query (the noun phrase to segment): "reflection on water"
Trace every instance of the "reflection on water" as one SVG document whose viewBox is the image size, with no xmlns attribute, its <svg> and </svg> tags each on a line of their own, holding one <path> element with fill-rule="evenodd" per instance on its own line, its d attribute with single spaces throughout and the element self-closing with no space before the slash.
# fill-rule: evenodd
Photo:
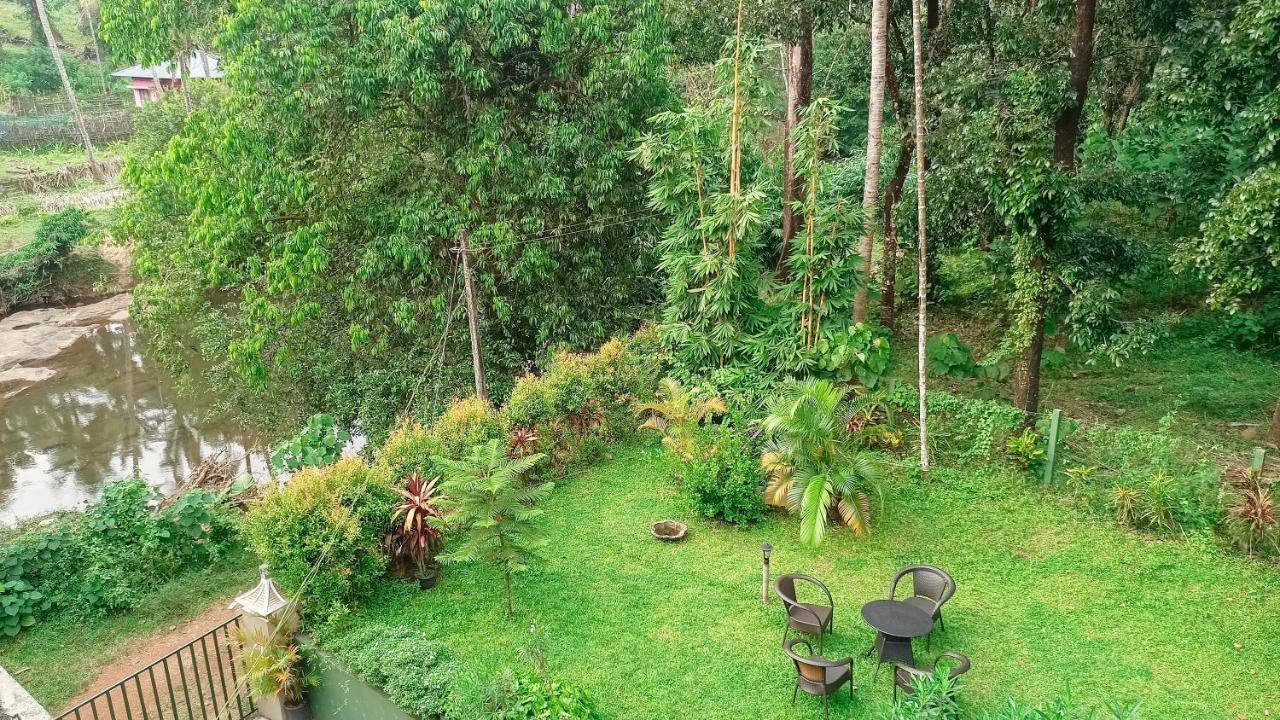
<svg viewBox="0 0 1280 720">
<path fill-rule="evenodd" d="M 5 523 L 79 505 L 97 497 L 104 482 L 137 474 L 163 491 L 170 490 L 204 459 L 223 448 L 231 458 L 243 458 L 243 468 L 255 474 L 266 471 L 266 456 L 255 437 L 227 419 L 208 417 L 198 397 L 178 393 L 173 378 L 157 363 L 148 360 L 137 350 L 132 322 L 103 324 L 56 359 L 57 375 L 0 402 L 0 522 Z"/>
</svg>

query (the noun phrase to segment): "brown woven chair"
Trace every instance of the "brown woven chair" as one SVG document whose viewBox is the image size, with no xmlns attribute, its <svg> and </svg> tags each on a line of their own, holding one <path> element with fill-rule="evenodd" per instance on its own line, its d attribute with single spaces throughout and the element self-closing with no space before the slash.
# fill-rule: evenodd
<svg viewBox="0 0 1280 720">
<path fill-rule="evenodd" d="M 898 583 L 904 576 L 911 575 L 913 590 L 913 596 L 904 598 L 903 602 L 913 605 L 929 614 L 933 621 L 945 632 L 945 628 L 941 608 L 954 594 L 956 586 L 953 578 L 947 573 L 939 568 L 928 565 L 912 565 L 899 570 L 892 580 L 889 591 L 889 599 L 895 599 Z M 932 631 L 929 636 L 927 647 L 931 646 Z"/>
<path fill-rule="evenodd" d="M 914 682 L 915 678 L 933 676 L 937 670 L 938 665 L 945 661 L 952 666 L 948 672 L 949 678 L 955 678 L 968 672 L 971 667 L 970 661 L 965 655 L 952 651 L 942 653 L 932 667 L 914 667 L 902 662 L 895 662 L 894 682 L 894 703 L 897 703 L 900 688 L 906 694 L 915 693 Z"/>
<path fill-rule="evenodd" d="M 792 703 L 794 706 L 800 689 L 808 694 L 822 698 L 825 717 L 829 719 L 829 697 L 839 691 L 840 687 L 848 683 L 851 700 L 856 688 L 852 681 L 854 673 L 854 659 L 850 657 L 832 661 L 813 653 L 812 648 L 807 640 L 796 638 L 785 643 L 783 648 L 785 653 L 793 662 L 797 673 Z M 804 645 L 805 654 L 799 654 L 797 647 Z"/>
<path fill-rule="evenodd" d="M 813 577 L 801 574 L 790 574 L 779 577 L 775 585 L 775 593 L 783 603 L 787 614 L 787 621 L 782 640 L 785 646 L 790 629 L 817 636 L 819 644 L 819 653 L 823 652 L 823 640 L 825 632 L 831 632 L 833 628 L 834 602 L 831 594 L 825 584 Z M 800 602 L 796 590 L 797 582 L 811 585 L 821 590 L 827 601 L 827 605 Z"/>
</svg>

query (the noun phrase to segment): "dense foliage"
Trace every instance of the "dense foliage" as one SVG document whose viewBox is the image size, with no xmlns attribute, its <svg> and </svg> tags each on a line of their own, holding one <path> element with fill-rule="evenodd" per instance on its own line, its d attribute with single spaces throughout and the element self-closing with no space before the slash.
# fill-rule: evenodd
<svg viewBox="0 0 1280 720">
<path fill-rule="evenodd" d="M 71 249 L 88 235 L 90 218 L 84 211 L 72 208 L 44 217 L 41 221 L 31 242 L 0 256 L 0 316 L 4 315 L 13 306 L 21 303 L 30 298 L 51 281 L 54 275 L 61 267 Z"/>
<path fill-rule="evenodd" d="M 304 616 L 320 620 L 331 619 L 345 612 L 383 576 L 387 563 L 382 544 L 389 527 L 396 496 L 387 473 L 358 459 L 346 459 L 327 467 L 305 469 L 293 475 L 284 487 L 273 490 L 253 505 L 244 522 L 244 536 L 250 548 L 267 564 L 284 592 L 301 600 Z"/>
<path fill-rule="evenodd" d="M 455 245 L 468 232 L 476 275 L 485 361 L 509 377 L 555 346 L 587 347 L 632 324 L 652 290 L 653 253 L 637 168 L 624 157 L 635 130 L 646 117 L 669 104 L 664 24 L 650 1 L 625 7 L 594 3 L 563 7 L 518 0 L 421 4 L 397 0 L 364 3 L 296 0 L 240 4 L 218 37 L 231 95 L 226 103 L 196 111 L 165 153 L 131 161 L 125 175 L 136 196 L 123 215 L 121 233 L 138 243 L 138 317 L 168 338 L 204 329 L 210 355 L 225 358 L 255 387 L 293 387 L 313 409 L 324 409 L 380 439 L 407 408 L 430 416 L 463 382 L 466 335 Z"/>
<path fill-rule="evenodd" d="M 323 638 L 323 647 L 332 652 L 361 677 L 383 691 L 397 705 L 414 716 L 424 720 L 443 717 L 449 708 L 460 667 L 450 651 L 422 630 L 412 628 L 377 625 L 365 625 L 348 632 Z"/>
<path fill-rule="evenodd" d="M 703 515 L 742 525 L 753 523 L 763 519 L 765 510 L 762 494 L 765 478 L 761 471 L 758 454 L 751 441 L 740 429 L 725 424 L 711 427 L 701 433 L 688 460 L 681 469 L 684 490 L 690 494 L 696 510 Z"/>
<path fill-rule="evenodd" d="M 194 489 L 157 508 L 158 494 L 144 481 L 136 478 L 107 484 L 101 499 L 83 512 L 53 517 L 44 522 L 11 532 L 0 545 L 0 568 L 3 572 L 3 583 L 0 587 L 0 632 L 9 637 L 53 614 L 66 614 L 80 619 L 133 608 L 141 601 L 149 587 L 180 572 L 206 566 L 236 545 L 239 514 L 229 505 L 227 493 Z"/>
</svg>

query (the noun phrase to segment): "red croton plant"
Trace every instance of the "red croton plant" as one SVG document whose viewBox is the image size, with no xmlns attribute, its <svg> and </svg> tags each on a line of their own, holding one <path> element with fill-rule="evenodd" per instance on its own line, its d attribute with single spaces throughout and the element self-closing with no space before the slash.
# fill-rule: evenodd
<svg viewBox="0 0 1280 720">
<path fill-rule="evenodd" d="M 398 490 L 402 497 L 395 507 L 392 517 L 393 526 L 385 540 L 388 553 L 397 561 L 411 563 L 419 577 L 426 575 L 433 560 L 443 545 L 443 536 L 440 526 L 444 516 L 437 504 L 438 498 L 436 477 L 428 480 L 415 473 L 405 477 L 405 488 Z"/>
</svg>

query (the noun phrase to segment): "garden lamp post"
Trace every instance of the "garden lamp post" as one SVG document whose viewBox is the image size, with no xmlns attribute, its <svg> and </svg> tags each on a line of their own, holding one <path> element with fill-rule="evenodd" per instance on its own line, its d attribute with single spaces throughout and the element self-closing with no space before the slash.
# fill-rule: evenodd
<svg viewBox="0 0 1280 720">
<path fill-rule="evenodd" d="M 763 565 L 762 570 L 762 579 L 761 600 L 762 604 L 768 605 L 769 601 L 770 565 L 770 559 L 773 548 L 771 544 L 766 542 L 762 546 Z"/>
</svg>

